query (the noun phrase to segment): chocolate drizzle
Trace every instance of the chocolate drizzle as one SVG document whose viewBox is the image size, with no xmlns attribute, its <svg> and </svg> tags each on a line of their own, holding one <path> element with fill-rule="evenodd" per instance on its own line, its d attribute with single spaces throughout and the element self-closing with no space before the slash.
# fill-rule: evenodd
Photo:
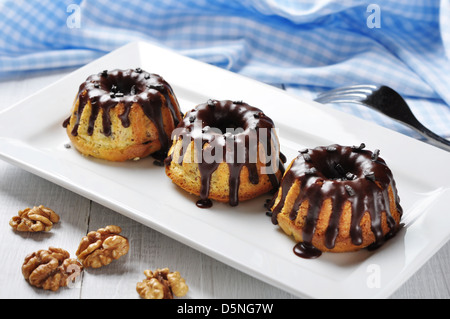
<svg viewBox="0 0 450 319">
<path fill-rule="evenodd" d="M 167 105 L 171 112 L 175 127 L 179 124 L 181 117 L 177 100 L 170 86 L 163 78 L 158 75 L 148 73 L 137 67 L 136 69 L 104 71 L 98 74 L 90 76 L 80 87 L 77 98 L 78 102 L 78 108 L 74 110 L 74 114 L 63 122 L 63 126 L 67 128 L 73 115 L 75 119 L 75 123 L 71 132 L 72 136 L 78 136 L 80 120 L 86 105 L 90 102 L 91 110 L 87 131 L 87 135 L 92 136 L 96 120 L 101 110 L 102 116 L 102 133 L 106 136 L 110 136 L 114 133 L 111 128 L 110 110 L 114 108 L 119 104 L 123 104 L 124 108 L 124 112 L 118 116 L 124 128 L 130 127 L 130 121 L 129 117 L 133 104 L 139 105 L 142 109 L 144 113 L 154 124 L 158 131 L 159 140 L 161 144 L 161 152 L 167 153 L 170 143 L 170 136 L 167 135 L 164 129 L 162 113 L 162 106 Z"/>
<path fill-rule="evenodd" d="M 364 144 L 359 147 L 346 147 L 335 145 L 303 151 L 293 162 L 290 168 L 284 175 L 279 192 L 273 199 L 272 208 L 272 223 L 277 224 L 277 216 L 282 210 L 289 191 L 295 182 L 299 182 L 301 190 L 289 214 L 290 220 L 295 221 L 300 207 L 304 201 L 308 201 L 308 208 L 302 232 L 302 241 L 295 246 L 294 251 L 297 255 L 306 258 L 317 258 L 321 253 L 312 243 L 323 202 L 327 199 L 332 199 L 332 209 L 325 235 L 325 245 L 329 250 L 334 248 L 339 232 L 339 224 L 344 205 L 348 202 L 351 204 L 351 217 L 350 234 L 352 243 L 358 246 L 362 244 L 363 240 L 360 222 L 366 212 L 370 213 L 371 229 L 375 237 L 375 242 L 368 248 L 370 249 L 378 247 L 388 238 L 393 236 L 399 228 L 391 213 L 389 197 L 389 186 L 391 186 L 396 204 L 396 208 L 401 216 L 402 211 L 394 180 L 390 170 L 383 159 L 379 157 L 379 150 L 374 153 L 364 150 Z M 386 215 L 386 220 L 390 230 L 388 234 L 383 235 L 381 217 L 384 211 Z M 281 197 L 274 207 L 275 201 L 281 193 Z"/>
<path fill-rule="evenodd" d="M 280 152 L 276 135 L 272 131 L 274 125 L 273 121 L 260 110 L 241 101 L 224 101 L 210 100 L 206 103 L 199 105 L 185 115 L 183 122 L 178 126 L 176 139 L 183 139 L 178 164 L 181 165 L 190 143 L 194 140 L 198 164 L 201 180 L 200 199 L 197 203 L 197 207 L 206 208 L 211 207 L 212 203 L 209 197 L 210 186 L 212 175 L 218 168 L 221 163 L 227 163 L 229 168 L 229 204 L 235 207 L 239 202 L 240 173 L 244 166 L 248 169 L 250 183 L 255 185 L 260 182 L 258 173 L 257 158 L 261 156 L 258 145 L 265 147 L 264 153 L 266 157 L 264 162 L 267 167 L 267 175 L 274 189 L 279 188 L 279 180 L 276 174 L 279 169 L 283 174 L 285 158 Z M 173 153 L 166 160 L 166 165 L 171 165 Z M 208 158 L 215 158 L 209 161 Z"/>
</svg>

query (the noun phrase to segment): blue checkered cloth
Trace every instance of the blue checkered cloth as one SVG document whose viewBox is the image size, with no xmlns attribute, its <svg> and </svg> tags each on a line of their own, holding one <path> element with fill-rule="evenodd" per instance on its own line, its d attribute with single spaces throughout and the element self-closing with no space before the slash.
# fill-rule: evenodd
<svg viewBox="0 0 450 319">
<path fill-rule="evenodd" d="M 419 119 L 438 134 L 450 137 L 450 1 L 428 0 L 368 0 L 339 1 L 323 0 L 121 0 L 0 0 L 0 78 L 7 78 L 11 73 L 81 66 L 131 41 L 144 40 L 172 49 L 182 54 L 267 83 L 282 86 L 287 90 L 312 99 L 320 92 L 342 86 L 357 84 L 382 84 L 392 87 L 405 97 Z M 334 107 L 412 136 L 413 132 L 382 115 L 364 107 L 353 105 L 335 105 Z"/>
</svg>

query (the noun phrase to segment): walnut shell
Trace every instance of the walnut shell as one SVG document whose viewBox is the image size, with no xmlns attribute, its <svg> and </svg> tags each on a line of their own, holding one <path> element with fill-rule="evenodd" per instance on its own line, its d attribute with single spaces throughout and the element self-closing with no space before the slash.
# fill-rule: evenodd
<svg viewBox="0 0 450 319">
<path fill-rule="evenodd" d="M 78 259 L 82 262 L 85 267 L 99 268 L 109 264 L 113 261 L 128 253 L 129 247 L 128 239 L 119 235 L 122 229 L 118 226 L 111 225 L 99 229 L 96 231 L 89 232 L 81 241 L 76 253 Z"/>
<path fill-rule="evenodd" d="M 146 279 L 136 285 L 136 289 L 140 296 L 145 299 L 173 299 L 173 296 L 181 297 L 186 295 L 189 289 L 185 282 L 185 279 L 181 277 L 180 272 L 170 272 L 168 268 L 158 269 L 154 272 L 150 270 L 145 270 L 144 272 Z"/>
<path fill-rule="evenodd" d="M 38 206 L 40 207 L 27 208 L 18 212 L 18 216 L 14 216 L 9 223 L 11 227 L 18 231 L 25 232 L 36 232 L 45 231 L 47 232 L 51 230 L 54 224 L 59 222 L 60 218 L 54 211 L 42 205 Z"/>
<path fill-rule="evenodd" d="M 83 267 L 76 259 L 70 258 L 70 254 L 63 249 L 50 247 L 48 250 L 40 250 L 29 255 L 25 259 L 22 268 L 22 272 L 25 279 L 33 286 L 47 290 L 57 291 L 61 287 L 66 287 L 70 281 L 78 277 L 83 269 Z"/>
</svg>

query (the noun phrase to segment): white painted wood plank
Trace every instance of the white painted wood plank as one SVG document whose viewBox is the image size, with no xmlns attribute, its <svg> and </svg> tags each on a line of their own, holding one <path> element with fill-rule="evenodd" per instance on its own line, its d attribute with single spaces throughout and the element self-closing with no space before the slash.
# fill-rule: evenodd
<svg viewBox="0 0 450 319">
<path fill-rule="evenodd" d="M 403 285 L 390 297 L 393 299 L 450 299 L 450 242 L 445 245 L 421 268 Z"/>
</svg>

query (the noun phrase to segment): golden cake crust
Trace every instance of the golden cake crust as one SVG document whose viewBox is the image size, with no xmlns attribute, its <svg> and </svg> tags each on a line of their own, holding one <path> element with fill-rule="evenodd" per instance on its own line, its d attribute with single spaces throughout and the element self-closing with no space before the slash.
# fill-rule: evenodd
<svg viewBox="0 0 450 319">
<path fill-rule="evenodd" d="M 373 152 L 363 150 L 364 144 L 359 147 L 346 147 L 335 145 L 300 151 L 301 154 L 290 163 L 284 175 L 278 192 L 270 205 L 273 223 L 278 225 L 288 235 L 293 237 L 298 244 L 296 248 L 300 256 L 308 258 L 320 257 L 321 252 L 349 252 L 367 248 L 377 248 L 388 238 L 394 235 L 400 227 L 402 211 L 394 179 L 384 160 L 379 157 L 379 151 Z"/>
<path fill-rule="evenodd" d="M 182 141 L 178 140 L 172 147 L 168 154 L 174 157 L 168 166 L 166 166 L 166 175 L 177 185 L 189 193 L 200 196 L 201 190 L 201 182 L 200 171 L 198 168 L 198 164 L 194 161 L 189 162 L 183 161 L 181 165 L 177 163 L 180 159 L 180 150 L 182 146 Z M 209 194 L 209 198 L 217 201 L 226 203 L 230 201 L 230 185 L 229 187 L 230 171 L 227 163 L 220 163 L 218 167 L 212 175 L 210 185 Z M 239 201 L 246 201 L 269 192 L 274 188 L 267 174 L 260 177 L 259 183 L 255 185 L 249 182 L 249 172 L 247 167 L 243 167 L 239 178 L 241 182 L 238 191 Z M 194 142 L 191 142 L 184 158 L 193 158 L 195 153 L 194 148 Z M 278 179 L 281 179 L 281 171 L 278 171 L 276 175 Z M 261 163 L 258 163 L 257 170 L 261 169 Z"/>
<path fill-rule="evenodd" d="M 140 69 L 133 69 L 108 71 L 95 75 L 90 76 L 81 86 L 73 105 L 70 117 L 62 124 L 66 129 L 67 134 L 75 148 L 84 155 L 111 161 L 123 161 L 142 158 L 154 153 L 162 153 L 162 159 L 165 157 L 170 146 L 171 133 L 182 118 L 177 100 L 169 84 L 158 75 L 148 73 Z"/>
<path fill-rule="evenodd" d="M 342 215 L 339 222 L 339 232 L 336 238 L 335 245 L 332 249 L 325 246 L 326 239 L 325 236 L 329 224 L 332 207 L 332 199 L 326 199 L 321 208 L 314 235 L 312 241 L 312 245 L 323 252 L 337 252 L 335 253 L 357 251 L 367 247 L 377 241 L 371 228 L 371 220 L 369 212 L 365 212 L 361 220 L 360 225 L 362 232 L 362 243 L 358 245 L 353 244 L 350 234 L 352 209 L 350 202 L 346 202 L 342 210 Z M 303 231 L 305 220 L 308 210 L 309 201 L 302 202 L 296 216 L 295 220 L 291 220 L 289 216 L 292 208 L 301 191 L 300 183 L 297 183 L 292 186 L 286 199 L 283 209 L 277 216 L 277 222 L 281 229 L 288 235 L 293 237 L 296 242 L 303 242 Z M 392 214 L 396 224 L 400 224 L 401 214 L 396 208 L 392 187 L 390 185 L 389 192 L 389 203 Z M 388 235 L 391 230 L 387 222 L 386 213 L 382 211 L 381 216 L 381 221 L 383 236 Z M 278 194 L 275 205 L 279 204 L 281 194 Z"/>
<path fill-rule="evenodd" d="M 284 171 L 283 163 L 280 159 L 280 151 L 278 139 L 274 130 L 273 122 L 262 111 L 243 102 L 209 100 L 207 104 L 201 104 L 186 114 L 183 120 L 177 128 L 173 138 L 173 143 L 166 160 L 166 174 L 177 185 L 189 193 L 197 195 L 201 198 L 197 203 L 198 207 L 206 208 L 212 205 L 211 199 L 221 202 L 227 202 L 232 206 L 236 206 L 239 202 L 254 198 L 278 188 L 281 177 Z"/>
<path fill-rule="evenodd" d="M 158 137 L 159 132 L 155 125 L 143 112 L 139 104 L 135 103 L 132 105 L 130 115 L 130 126 L 126 128 L 120 122 L 119 115 L 123 113 L 124 106 L 120 103 L 114 108 L 109 111 L 112 124 L 112 130 L 113 132 L 111 136 L 105 136 L 102 131 L 102 121 L 103 109 L 100 113 L 95 122 L 93 134 L 88 136 L 87 131 L 92 108 L 89 101 L 83 112 L 79 125 L 78 134 L 75 136 L 71 134 L 74 128 L 76 117 L 72 116 L 69 123 L 66 128 L 67 134 L 75 148 L 84 155 L 111 161 L 124 161 L 142 158 L 161 150 L 161 143 Z M 169 136 L 175 127 L 169 107 L 162 107 L 162 113 L 164 124 L 164 129 Z M 80 100 L 76 100 L 73 113 L 77 112 Z"/>
</svg>

